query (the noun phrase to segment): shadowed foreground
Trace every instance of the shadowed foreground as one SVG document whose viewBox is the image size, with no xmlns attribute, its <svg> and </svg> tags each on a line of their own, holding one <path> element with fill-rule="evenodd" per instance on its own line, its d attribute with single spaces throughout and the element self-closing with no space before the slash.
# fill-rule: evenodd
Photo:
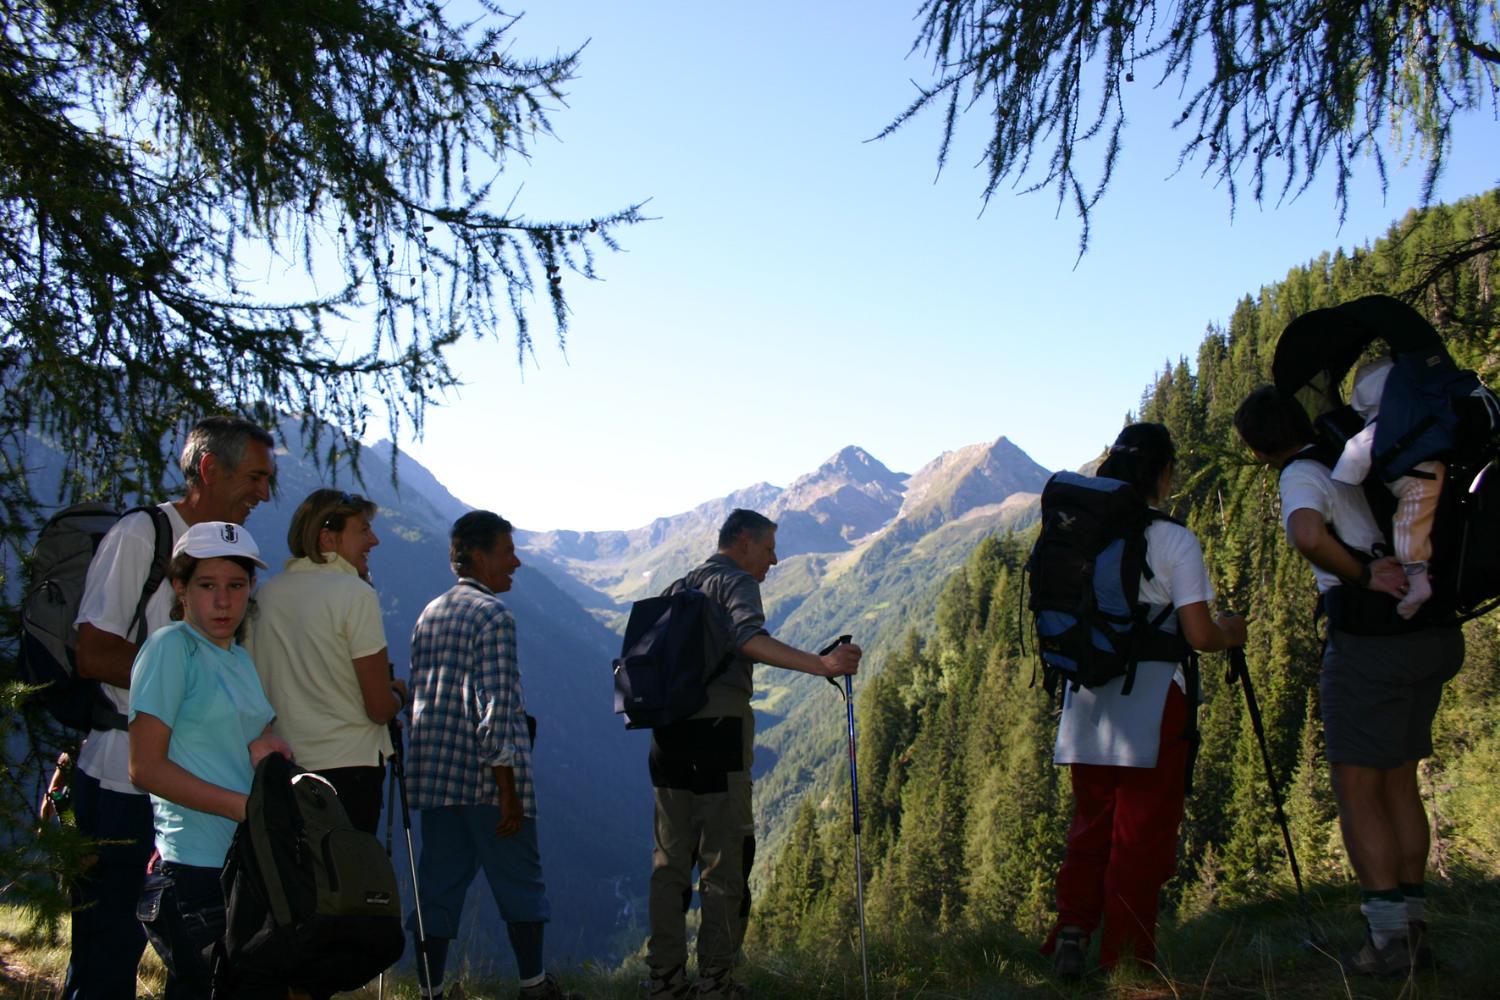
<svg viewBox="0 0 1500 1000">
<path fill-rule="evenodd" d="M 1230 907 L 1177 924 L 1163 923 L 1161 968 L 1138 968 L 1073 984 L 1057 982 L 1032 942 L 1013 936 L 987 938 L 971 932 L 936 938 L 911 929 L 886 934 L 872 927 L 871 997 L 924 998 L 1098 997 L 1139 999 L 1160 997 L 1399 998 L 1470 998 L 1496 995 L 1494 944 L 1500 934 L 1500 880 L 1459 876 L 1432 886 L 1432 933 L 1439 969 L 1404 980 L 1345 979 L 1332 955 L 1357 945 L 1362 929 L 1352 889 L 1345 885 L 1318 885 L 1311 894 L 1313 929 L 1328 939 L 1325 952 L 1307 945 L 1307 928 L 1293 895 Z M 755 998 L 857 998 L 862 995 L 856 930 L 829 933 L 827 950 L 816 954 L 753 955 L 743 972 Z M 0 908 L 0 999 L 49 1000 L 58 996 L 67 954 L 65 939 L 48 944 L 27 933 L 18 912 Z M 594 1000 L 640 1000 L 644 967 L 637 958 L 616 969 L 586 967 L 558 970 L 568 984 Z M 469 997 L 508 998 L 515 994 L 515 982 L 461 972 L 460 979 Z M 160 996 L 161 972 L 149 950 L 140 985 L 142 997 Z M 386 997 L 415 1000 L 414 978 L 404 970 L 387 981 Z M 373 984 L 353 996 L 375 998 Z"/>
</svg>

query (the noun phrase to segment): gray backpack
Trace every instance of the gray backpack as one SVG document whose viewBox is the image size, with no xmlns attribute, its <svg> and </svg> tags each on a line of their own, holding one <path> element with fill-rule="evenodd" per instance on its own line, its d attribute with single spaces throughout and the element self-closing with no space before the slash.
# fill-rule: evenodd
<svg viewBox="0 0 1500 1000">
<path fill-rule="evenodd" d="M 20 679 L 43 688 L 38 694 L 52 715 L 63 725 L 79 730 L 126 729 L 126 719 L 105 699 L 98 682 L 76 676 L 77 631 L 75 625 L 90 563 L 105 534 L 123 517 L 140 511 L 150 514 L 155 528 L 155 554 L 126 638 L 138 645 L 146 638 L 145 607 L 165 579 L 173 545 L 172 528 L 166 514 L 157 506 L 134 507 L 122 514 L 108 504 L 83 502 L 54 513 L 38 534 L 30 559 L 30 583 L 21 606 L 22 629 L 19 662 Z"/>
</svg>

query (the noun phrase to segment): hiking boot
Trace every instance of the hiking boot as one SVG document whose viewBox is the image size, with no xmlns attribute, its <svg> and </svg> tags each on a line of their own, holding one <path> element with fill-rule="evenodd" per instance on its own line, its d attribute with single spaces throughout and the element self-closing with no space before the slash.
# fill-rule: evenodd
<svg viewBox="0 0 1500 1000">
<path fill-rule="evenodd" d="M 694 1000 L 746 1000 L 750 995 L 749 987 L 744 983 L 734 980 L 729 969 L 701 972 L 691 994 Z"/>
<path fill-rule="evenodd" d="M 566 991 L 554 975 L 548 971 L 541 983 L 520 989 L 517 996 L 519 1000 L 584 1000 L 583 994 Z"/>
<path fill-rule="evenodd" d="M 1412 969 L 1429 970 L 1436 968 L 1436 962 L 1428 940 L 1428 929 L 1426 920 L 1409 920 L 1407 925 L 1408 933 L 1407 938 L 1410 948 Z"/>
<path fill-rule="evenodd" d="M 1085 963 L 1089 942 L 1089 934 L 1081 929 L 1069 926 L 1059 930 L 1055 939 L 1052 960 L 1054 974 L 1063 979 L 1080 979 L 1084 976 Z"/>
<path fill-rule="evenodd" d="M 683 966 L 679 965 L 663 975 L 653 971 L 647 981 L 642 984 L 649 1000 L 688 1000 L 692 994 L 692 985 L 688 980 Z"/>
<path fill-rule="evenodd" d="M 1379 976 L 1407 976 L 1412 968 L 1412 955 L 1409 949 L 1409 938 L 1403 935 L 1390 940 L 1383 948 L 1375 945 L 1372 935 L 1368 932 L 1359 950 L 1348 954 L 1340 962 L 1347 971 L 1364 975 Z"/>
</svg>

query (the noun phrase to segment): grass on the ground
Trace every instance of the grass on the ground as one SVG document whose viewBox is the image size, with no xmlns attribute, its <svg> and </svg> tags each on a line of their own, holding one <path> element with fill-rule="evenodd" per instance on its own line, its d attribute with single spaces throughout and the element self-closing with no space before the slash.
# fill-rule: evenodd
<svg viewBox="0 0 1500 1000">
<path fill-rule="evenodd" d="M 1216 910 L 1161 928 L 1159 965 L 1092 976 L 1075 985 L 1054 980 L 1034 941 L 1013 933 L 907 931 L 893 934 L 871 928 L 870 997 L 885 1000 L 1007 1000 L 1024 997 L 1107 998 L 1118 1000 L 1200 997 L 1274 997 L 1280 1000 L 1405 1000 L 1500 997 L 1500 979 L 1495 970 L 1495 942 L 1500 939 L 1500 880 L 1480 876 L 1457 878 L 1433 887 L 1431 932 L 1440 967 L 1401 981 L 1344 977 L 1335 956 L 1358 945 L 1363 932 L 1352 888 L 1346 885 L 1315 886 L 1309 893 L 1311 929 L 1293 893 Z M 856 1000 L 863 996 L 856 931 L 830 928 L 827 949 L 815 955 L 754 955 L 740 971 L 756 1000 Z M 47 941 L 31 931 L 21 912 L 0 905 L 0 1000 L 54 1000 L 67 963 L 66 923 L 58 940 Z M 593 1000 L 641 1000 L 644 968 L 636 957 L 617 968 L 587 966 L 557 970 L 567 986 Z M 467 997 L 509 1000 L 516 992 L 515 981 L 477 972 L 478 966 L 456 966 Z M 415 984 L 408 966 L 387 980 L 385 996 L 393 1000 L 416 1000 Z M 161 966 L 148 950 L 139 984 L 140 997 L 160 997 Z M 378 991 L 373 983 L 351 996 L 375 1000 Z"/>
</svg>

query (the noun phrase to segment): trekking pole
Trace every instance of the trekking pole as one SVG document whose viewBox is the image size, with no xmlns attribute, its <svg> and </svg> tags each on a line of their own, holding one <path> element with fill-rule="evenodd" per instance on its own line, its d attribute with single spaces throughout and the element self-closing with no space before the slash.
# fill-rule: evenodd
<svg viewBox="0 0 1500 1000">
<path fill-rule="evenodd" d="M 1277 784 L 1261 715 L 1242 646 L 1228 649 L 1229 671 L 1228 682 L 1233 683 L 1237 676 L 1243 690 L 1253 730 L 1258 741 L 1277 819 L 1297 891 L 1302 915 L 1307 927 L 1308 937 L 1304 944 L 1315 949 L 1322 949 L 1321 937 L 1315 929 L 1308 900 L 1304 888 L 1279 788 Z"/>
<path fill-rule="evenodd" d="M 395 807 L 395 800 L 397 796 L 395 771 L 393 765 L 389 775 L 388 785 L 385 800 L 385 852 L 389 863 L 392 855 L 393 826 Z M 378 978 L 377 995 L 378 1000 L 385 1000 L 385 984 L 386 970 L 382 970 Z"/>
<path fill-rule="evenodd" d="M 852 821 L 854 839 L 856 900 L 859 923 L 861 963 L 864 997 L 868 1000 L 869 990 L 865 912 L 863 892 L 861 841 L 861 824 L 858 794 L 857 755 L 855 731 L 854 704 L 851 675 L 845 674 L 843 687 L 832 677 L 826 678 L 843 696 L 846 704 L 849 762 L 851 786 Z M 819 656 L 827 655 L 839 646 L 852 641 L 852 635 L 842 635 L 836 641 L 819 651 Z"/>
<path fill-rule="evenodd" d="M 399 794 L 407 857 L 412 883 L 413 899 L 417 930 L 419 958 L 428 990 L 434 990 L 437 985 L 433 983 L 427 954 L 425 928 L 422 915 L 416 861 L 414 851 L 412 830 L 404 771 L 403 739 L 399 719 L 391 719 L 388 725 L 393 749 L 391 757 L 392 775 Z"/>
</svg>

